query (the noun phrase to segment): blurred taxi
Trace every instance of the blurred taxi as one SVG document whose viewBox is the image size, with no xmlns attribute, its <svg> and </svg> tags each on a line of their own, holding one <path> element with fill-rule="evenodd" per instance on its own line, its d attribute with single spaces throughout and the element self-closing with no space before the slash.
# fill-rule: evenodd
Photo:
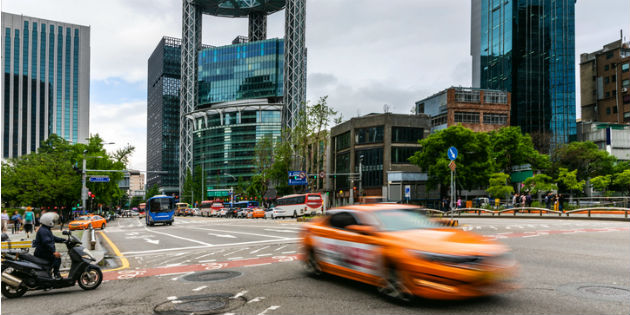
<svg viewBox="0 0 630 315">
<path fill-rule="evenodd" d="M 517 264 L 508 247 L 477 234 L 438 225 L 422 214 L 415 212 L 418 208 L 414 206 L 395 204 L 364 204 L 342 207 L 328 211 L 326 216 L 306 224 L 301 231 L 301 247 L 305 269 L 314 277 L 324 272 L 377 286 L 382 294 L 389 298 L 406 302 L 414 296 L 436 299 L 461 299 L 494 294 L 513 288 L 511 282 L 516 272 Z"/>
<path fill-rule="evenodd" d="M 252 218 L 265 218 L 265 210 L 260 208 L 253 208 L 252 211 Z"/>
<path fill-rule="evenodd" d="M 72 220 L 68 225 L 70 230 L 79 230 L 88 229 L 90 225 L 95 229 L 97 228 L 104 229 L 106 225 L 106 220 L 102 217 L 98 215 L 87 215 L 76 218 L 73 222 Z"/>
</svg>

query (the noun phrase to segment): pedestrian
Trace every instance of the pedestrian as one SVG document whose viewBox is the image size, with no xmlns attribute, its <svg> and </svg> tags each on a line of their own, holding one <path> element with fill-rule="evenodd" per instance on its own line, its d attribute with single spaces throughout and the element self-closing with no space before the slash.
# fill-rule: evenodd
<svg viewBox="0 0 630 315">
<path fill-rule="evenodd" d="M 528 192 L 526 197 L 526 201 L 527 207 L 531 207 L 532 203 L 532 197 L 530 192 Z"/>
<path fill-rule="evenodd" d="M 37 232 L 40 226 L 40 215 L 41 214 L 37 213 L 35 215 L 35 233 Z"/>
<path fill-rule="evenodd" d="M 11 217 L 12 222 L 13 220 L 14 227 L 13 234 L 17 233 L 15 232 L 19 233 L 22 220 L 22 218 L 18 211 L 16 210 Z"/>
<path fill-rule="evenodd" d="M 458 209 L 462 207 L 462 201 L 460 196 L 457 201 L 457 207 Z"/>
<path fill-rule="evenodd" d="M 9 221 L 9 217 L 6 209 L 3 209 L 2 212 L 1 217 L 2 221 L 1 232 L 6 234 L 8 222 Z"/>
<path fill-rule="evenodd" d="M 512 202 L 513 207 L 516 207 L 517 206 L 518 194 L 516 193 L 513 195 Z"/>
<path fill-rule="evenodd" d="M 525 207 L 526 206 L 526 202 L 527 198 L 525 194 L 523 193 L 521 196 L 521 207 Z"/>
<path fill-rule="evenodd" d="M 559 200 L 558 195 L 554 195 L 553 197 L 554 211 L 558 211 L 559 207 Z"/>
<path fill-rule="evenodd" d="M 565 200 L 564 201 L 564 196 L 561 194 L 559 194 L 558 197 L 558 210 L 561 212 L 565 211 L 562 209 L 564 209 L 563 204 Z"/>
<path fill-rule="evenodd" d="M 30 207 L 29 207 L 25 213 L 24 216 L 24 230 L 26 234 L 27 238 L 30 238 L 30 235 L 33 231 L 35 216 L 33 212 Z"/>
</svg>

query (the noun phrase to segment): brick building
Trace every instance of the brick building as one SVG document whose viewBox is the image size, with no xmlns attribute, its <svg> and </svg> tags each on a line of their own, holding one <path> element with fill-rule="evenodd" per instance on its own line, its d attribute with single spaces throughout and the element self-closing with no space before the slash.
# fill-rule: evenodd
<svg viewBox="0 0 630 315">
<path fill-rule="evenodd" d="M 450 87 L 427 98 L 416 102 L 416 114 L 425 114 L 429 116 L 431 120 L 431 132 L 443 129 L 459 124 L 476 132 L 485 132 L 495 130 L 509 125 L 510 119 L 511 93 L 497 90 L 456 87 Z"/>
</svg>

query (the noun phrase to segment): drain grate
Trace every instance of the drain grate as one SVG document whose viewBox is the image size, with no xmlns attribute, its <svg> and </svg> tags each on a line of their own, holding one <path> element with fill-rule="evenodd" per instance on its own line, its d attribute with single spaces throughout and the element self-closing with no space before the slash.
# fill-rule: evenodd
<svg viewBox="0 0 630 315">
<path fill-rule="evenodd" d="M 236 271 L 224 270 L 219 271 L 206 271 L 193 273 L 182 277 L 183 280 L 190 281 L 204 282 L 224 280 L 237 277 L 241 275 L 241 273 Z"/>
<path fill-rule="evenodd" d="M 613 301 L 630 302 L 630 289 L 622 287 L 607 285 L 592 283 L 577 283 L 575 284 L 569 284 L 558 287 L 562 291 L 574 295 L 582 297 L 602 300 Z"/>
<path fill-rule="evenodd" d="M 224 293 L 212 294 L 180 297 L 176 300 L 172 300 L 160 303 L 154 307 L 154 313 L 161 315 L 178 315 L 182 314 L 191 315 L 202 315 L 223 313 L 231 311 L 244 305 L 247 300 L 244 296 L 234 298 L 234 294 Z"/>
</svg>

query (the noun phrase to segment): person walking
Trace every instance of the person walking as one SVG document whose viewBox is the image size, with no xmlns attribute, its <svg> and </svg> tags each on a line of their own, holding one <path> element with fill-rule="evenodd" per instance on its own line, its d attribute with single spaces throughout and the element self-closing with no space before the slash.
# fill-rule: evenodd
<svg viewBox="0 0 630 315">
<path fill-rule="evenodd" d="M 35 233 L 37 232 L 40 226 L 40 215 L 41 214 L 37 213 L 35 215 Z"/>
<path fill-rule="evenodd" d="M 521 207 L 525 207 L 526 206 L 527 196 L 523 193 L 521 196 Z"/>
<path fill-rule="evenodd" d="M 27 238 L 30 238 L 30 234 L 33 233 L 33 229 L 35 217 L 34 213 L 31 209 L 30 206 L 25 213 L 24 216 L 24 230 L 26 234 Z"/>
<path fill-rule="evenodd" d="M 13 220 L 14 226 L 13 234 L 18 233 L 19 233 L 22 220 L 22 218 L 18 211 L 16 210 L 12 216 L 11 218 L 12 222 Z"/>
<path fill-rule="evenodd" d="M 462 201 L 460 196 L 457 201 L 457 207 L 458 209 L 462 207 Z"/>
<path fill-rule="evenodd" d="M 1 230 L 2 233 L 6 233 L 7 229 L 8 222 L 9 220 L 9 216 L 6 209 L 3 209 L 2 212 L 1 217 L 2 221 Z"/>
<path fill-rule="evenodd" d="M 563 208 L 564 210 L 563 204 L 565 200 L 564 201 L 564 196 L 561 194 L 559 194 L 558 197 L 558 209 L 560 212 L 564 212 Z"/>
</svg>

